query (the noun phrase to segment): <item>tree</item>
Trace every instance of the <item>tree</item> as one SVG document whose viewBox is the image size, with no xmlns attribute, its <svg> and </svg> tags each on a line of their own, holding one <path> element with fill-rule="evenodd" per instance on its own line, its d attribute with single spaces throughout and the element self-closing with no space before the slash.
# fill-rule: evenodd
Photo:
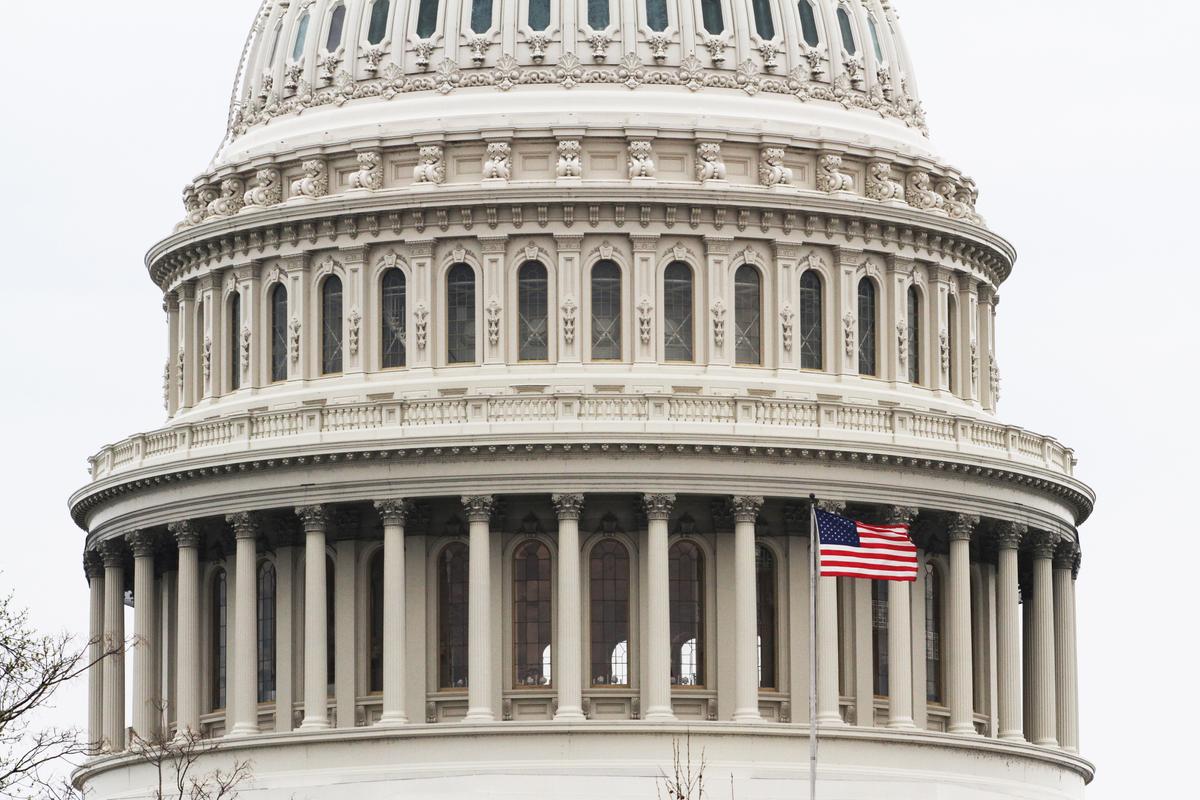
<svg viewBox="0 0 1200 800">
<path fill-rule="evenodd" d="M 131 751 L 155 770 L 156 786 L 150 800 L 236 800 L 241 785 L 252 777 L 252 766 L 249 760 L 235 760 L 229 770 L 216 769 L 197 776 L 194 769 L 197 761 L 209 748 L 209 744 L 196 733 L 189 730 L 173 737 L 166 732 L 150 739 L 135 736 L 131 744 Z"/>
</svg>

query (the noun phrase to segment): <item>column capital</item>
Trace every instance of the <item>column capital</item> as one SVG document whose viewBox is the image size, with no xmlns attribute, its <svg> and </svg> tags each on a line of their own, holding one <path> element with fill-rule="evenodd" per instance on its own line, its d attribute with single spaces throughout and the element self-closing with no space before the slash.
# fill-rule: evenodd
<svg viewBox="0 0 1200 800">
<path fill-rule="evenodd" d="M 965 514 L 952 514 L 949 520 L 948 529 L 948 538 L 952 541 L 970 541 L 974 532 L 980 523 L 980 517 L 977 515 Z"/>
<path fill-rule="evenodd" d="M 1054 569 L 1075 570 L 1080 554 L 1080 549 L 1078 543 L 1074 540 L 1066 537 L 1062 537 L 1055 550 L 1053 558 Z"/>
<path fill-rule="evenodd" d="M 384 525 L 398 525 L 403 526 L 406 522 L 409 509 L 409 504 L 407 500 L 400 498 L 393 498 L 384 500 L 377 500 L 373 504 Z"/>
<path fill-rule="evenodd" d="M 761 496 L 734 496 L 731 501 L 736 522 L 743 523 L 747 522 L 752 523 L 756 522 L 758 515 L 764 504 L 764 498 Z"/>
<path fill-rule="evenodd" d="M 817 509 L 828 513 L 837 514 L 841 514 L 845 512 L 847 505 L 846 501 L 838 500 L 817 500 Z"/>
<path fill-rule="evenodd" d="M 909 525 L 915 520 L 919 513 L 919 508 L 913 507 L 894 505 L 885 508 L 885 517 L 890 525 Z"/>
<path fill-rule="evenodd" d="M 327 505 L 317 504 L 317 505 L 301 506 L 295 507 L 295 512 L 300 519 L 305 533 L 318 532 L 325 532 L 329 519 L 329 511 Z"/>
<path fill-rule="evenodd" d="M 559 520 L 578 520 L 581 516 L 585 501 L 585 495 L 581 493 L 571 494 L 554 494 L 551 498 Z"/>
<path fill-rule="evenodd" d="M 645 494 L 643 497 L 643 506 L 648 520 L 668 520 L 675 503 L 676 498 L 674 494 Z"/>
<path fill-rule="evenodd" d="M 124 565 L 126 556 L 128 551 L 124 543 L 121 539 L 110 539 L 100 542 L 97 548 L 102 559 L 104 567 L 120 567 Z"/>
<path fill-rule="evenodd" d="M 132 552 L 135 558 L 146 557 L 153 557 L 156 548 L 157 538 L 151 532 L 143 530 L 135 530 L 125 534 L 125 541 Z"/>
<path fill-rule="evenodd" d="M 236 512 L 226 516 L 226 522 L 233 528 L 236 539 L 256 539 L 260 530 L 260 526 L 257 517 L 251 512 Z"/>
<path fill-rule="evenodd" d="M 1035 531 L 1031 532 L 1028 538 L 1028 543 L 1034 558 L 1049 559 L 1053 558 L 1054 554 L 1059 542 L 1059 537 L 1056 533 L 1047 531 Z"/>
<path fill-rule="evenodd" d="M 466 511 L 469 522 L 489 522 L 496 504 L 495 497 L 491 495 L 463 495 L 460 500 Z"/>
<path fill-rule="evenodd" d="M 660 238 L 658 234 L 632 234 L 629 236 L 631 247 L 633 252 L 649 252 L 653 253 L 656 249 Z"/>
<path fill-rule="evenodd" d="M 195 523 L 190 520 L 181 520 L 170 522 L 167 527 L 169 532 L 175 539 L 178 547 L 183 548 L 190 547 L 194 548 L 199 546 L 200 540 L 200 533 Z"/>
<path fill-rule="evenodd" d="M 1028 527 L 1022 523 L 1006 521 L 999 524 L 995 532 L 995 538 L 997 546 L 1000 550 L 1009 549 L 1018 549 L 1028 532 Z"/>
<path fill-rule="evenodd" d="M 99 552 L 93 549 L 83 551 L 83 564 L 85 575 L 89 582 L 96 578 L 102 577 L 104 573 L 104 564 Z"/>
<path fill-rule="evenodd" d="M 177 296 L 177 300 L 181 302 L 186 301 L 191 301 L 194 299 L 196 286 L 194 281 L 186 281 L 175 287 L 174 292 Z"/>
<path fill-rule="evenodd" d="M 784 507 L 783 513 L 785 530 L 788 535 L 801 536 L 809 536 L 810 509 L 807 502 L 787 502 Z"/>
</svg>

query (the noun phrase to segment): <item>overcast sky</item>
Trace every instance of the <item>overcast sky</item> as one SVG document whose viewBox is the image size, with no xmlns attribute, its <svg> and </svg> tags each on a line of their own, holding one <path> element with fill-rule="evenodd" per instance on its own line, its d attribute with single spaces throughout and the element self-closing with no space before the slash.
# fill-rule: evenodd
<svg viewBox="0 0 1200 800">
<path fill-rule="evenodd" d="M 1003 420 L 1058 437 L 1078 451 L 1078 476 L 1098 490 L 1097 512 L 1081 531 L 1084 555 L 1078 593 L 1082 750 L 1099 768 L 1089 800 L 1194 793 L 1198 665 L 1197 516 L 1196 423 L 1189 418 L 1196 372 L 1199 158 L 1188 148 L 1200 141 L 1195 56 L 1200 11 L 1190 2 L 897 0 L 937 151 L 979 181 L 981 212 L 1020 252 L 1014 276 L 1002 288 L 998 328 Z M 0 346 L 7 376 L 0 394 L 6 451 L 0 462 L 3 522 L 0 591 L 11 588 L 41 627 L 87 632 L 87 591 L 80 563 L 82 536 L 66 512 L 66 497 L 86 481 L 85 459 L 102 445 L 162 424 L 161 375 L 167 346 L 160 294 L 144 273 L 143 254 L 181 218 L 180 188 L 208 163 L 222 136 L 233 73 L 258 0 L 123 0 L 116 2 L 4 3 L 8 76 L 0 135 L 0 250 L 5 287 L 0 293 Z M 82 684 L 62 695 L 55 720 L 83 723 L 87 714 Z"/>
</svg>

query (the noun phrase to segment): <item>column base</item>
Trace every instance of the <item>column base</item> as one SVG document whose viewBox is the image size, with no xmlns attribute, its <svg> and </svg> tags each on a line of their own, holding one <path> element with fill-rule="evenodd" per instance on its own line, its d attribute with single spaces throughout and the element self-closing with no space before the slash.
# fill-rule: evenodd
<svg viewBox="0 0 1200 800">
<path fill-rule="evenodd" d="M 672 722 L 677 720 L 671 707 L 662 706 L 649 708 L 643 716 L 643 720 L 651 722 Z"/>
<path fill-rule="evenodd" d="M 1056 738 L 1044 739 L 1036 740 L 1032 743 L 1036 746 L 1052 749 L 1060 749 L 1060 746 Z"/>
<path fill-rule="evenodd" d="M 900 718 L 902 719 L 889 720 L 886 726 L 887 729 L 896 730 L 915 730 L 916 728 L 914 721 L 910 718 Z"/>
<path fill-rule="evenodd" d="M 978 736 L 980 735 L 973 725 L 951 725 L 948 730 L 948 733 L 955 735 L 968 736 Z"/>
<path fill-rule="evenodd" d="M 307 716 L 297 730 L 301 732 L 316 731 L 325 731 L 331 728 L 328 718 L 316 719 L 310 719 Z"/>
<path fill-rule="evenodd" d="M 397 727 L 409 724 L 408 715 L 401 712 L 387 712 L 382 715 L 375 725 L 377 727 Z"/>
<path fill-rule="evenodd" d="M 554 721 L 571 722 L 579 722 L 586 721 L 586 716 L 582 713 L 582 708 L 578 706 L 572 707 L 560 707 L 554 717 Z"/>
<path fill-rule="evenodd" d="M 753 723 L 764 722 L 761 714 L 756 710 L 743 709 L 745 710 L 735 710 L 731 721 L 738 723 Z"/>
<path fill-rule="evenodd" d="M 478 708 L 474 709 L 469 709 L 462 722 L 491 722 L 495 721 L 495 713 L 489 708 Z"/>
<path fill-rule="evenodd" d="M 1027 743 L 1022 731 L 1003 731 L 998 736 L 999 740 L 1017 743 Z"/>
<path fill-rule="evenodd" d="M 847 725 L 840 715 L 818 714 L 816 722 L 819 727 L 843 727 Z"/>
<path fill-rule="evenodd" d="M 255 735 L 260 732 L 258 726 L 250 723 L 243 723 L 239 722 L 234 725 L 226 735 L 226 737 L 237 737 Z"/>
</svg>

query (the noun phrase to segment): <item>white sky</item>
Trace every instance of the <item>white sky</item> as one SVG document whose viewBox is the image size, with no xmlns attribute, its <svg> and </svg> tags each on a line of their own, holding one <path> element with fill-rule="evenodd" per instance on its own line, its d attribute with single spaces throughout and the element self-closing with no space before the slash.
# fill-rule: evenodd
<svg viewBox="0 0 1200 800">
<path fill-rule="evenodd" d="M 937 149 L 979 181 L 981 212 L 1021 253 L 1013 278 L 1003 286 L 998 328 L 1003 420 L 1058 437 L 1079 452 L 1079 475 L 1099 492 L 1098 510 L 1082 531 L 1084 554 L 1079 596 L 1082 750 L 1099 767 L 1089 800 L 1190 793 L 1196 749 L 1198 632 L 1194 579 L 1200 551 L 1191 521 L 1200 510 L 1183 502 L 1195 488 L 1195 425 L 1186 415 L 1194 380 L 1196 329 L 1198 161 L 1186 148 L 1200 140 L 1194 54 L 1200 11 L 1190 2 L 897 0 Z M 67 515 L 66 497 L 86 481 L 85 459 L 102 445 L 161 424 L 161 374 L 167 342 L 159 292 L 144 275 L 143 253 L 181 218 L 180 187 L 207 164 L 221 137 L 234 68 L 258 0 L 4 2 L 7 77 L 1 132 L 0 237 L 5 290 L 0 291 L 0 347 L 7 376 L 0 398 L 6 445 L 0 468 L 5 547 L 0 553 L 0 591 L 11 587 L 43 628 L 86 632 L 87 592 L 80 564 L 82 535 Z M 63 694 L 54 719 L 83 723 L 87 714 L 83 685 Z"/>
</svg>

